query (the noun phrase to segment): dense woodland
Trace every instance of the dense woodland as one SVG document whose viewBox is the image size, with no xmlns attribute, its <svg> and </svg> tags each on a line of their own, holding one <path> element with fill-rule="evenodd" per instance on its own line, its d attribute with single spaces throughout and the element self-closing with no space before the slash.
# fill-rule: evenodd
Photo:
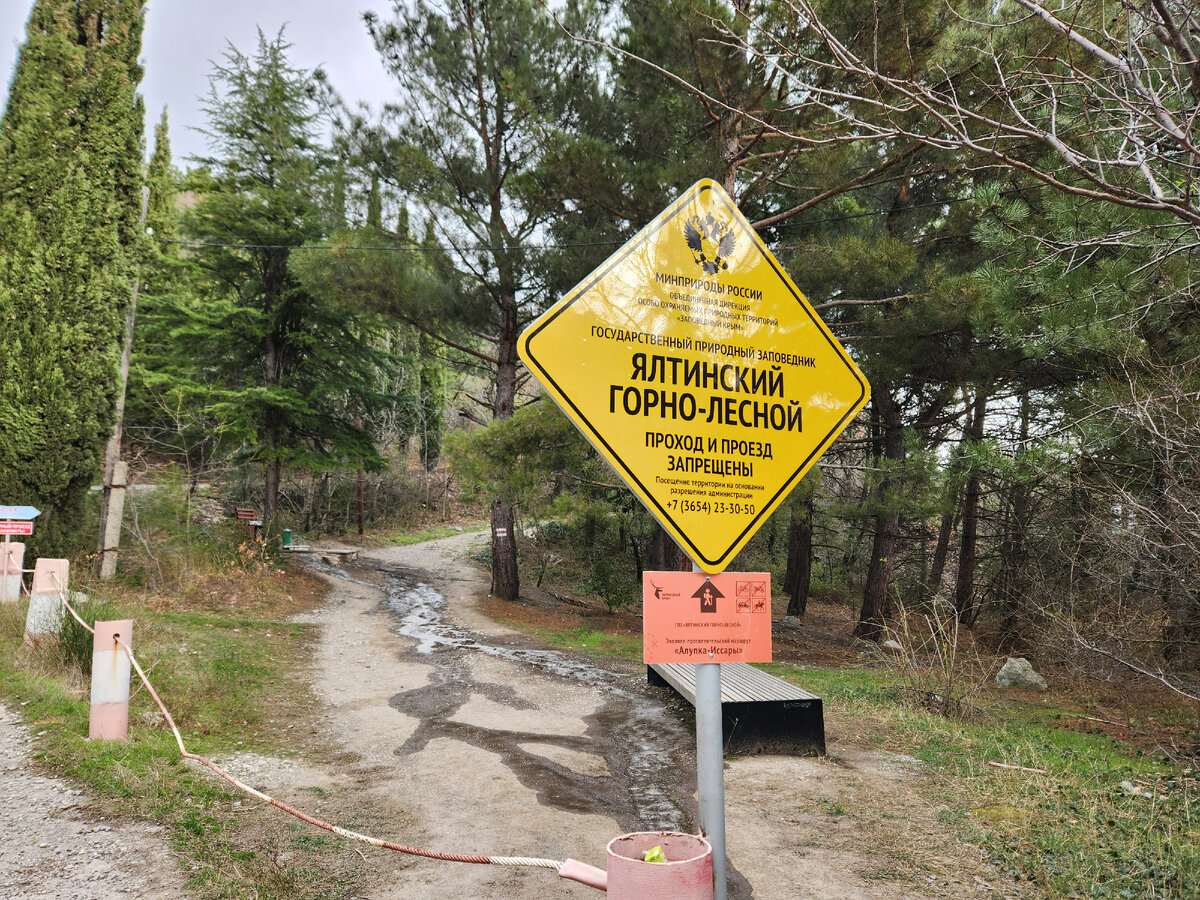
<svg viewBox="0 0 1200 900">
<path fill-rule="evenodd" d="M 878 641 L 901 608 L 952 618 L 995 647 L 1043 653 L 1102 678 L 1137 671 L 1196 698 L 1200 648 L 1200 286 L 1193 280 L 1200 240 L 1200 14 L 1185 0 L 906 0 L 717 0 L 539 3 L 534 0 L 410 0 L 364 23 L 397 87 L 393 105 L 370 117 L 322 75 L 292 66 L 286 32 L 229 51 L 211 75 L 206 158 L 172 160 L 167 112 L 149 136 L 138 94 L 142 1 L 36 0 L 0 127 L 0 501 L 41 508 L 35 554 L 76 554 L 95 548 L 89 487 L 100 482 L 114 425 L 134 469 L 172 465 L 186 483 L 217 482 L 226 503 L 258 505 L 271 535 L 288 526 L 309 534 L 353 528 L 355 486 L 365 483 L 372 526 L 410 515 L 419 471 L 448 473 L 521 540 L 492 545 L 494 589 L 510 598 L 565 553 L 585 561 L 589 588 L 615 607 L 633 600 L 641 570 L 685 565 L 675 546 L 529 379 L 515 352 L 521 329 L 699 177 L 721 181 L 871 380 L 871 404 L 745 550 L 736 568 L 770 568 L 800 617 L 810 596 L 843 596 L 855 603 L 858 636 Z M 127 385 L 121 370 L 127 331 L 132 340 Z"/>
</svg>

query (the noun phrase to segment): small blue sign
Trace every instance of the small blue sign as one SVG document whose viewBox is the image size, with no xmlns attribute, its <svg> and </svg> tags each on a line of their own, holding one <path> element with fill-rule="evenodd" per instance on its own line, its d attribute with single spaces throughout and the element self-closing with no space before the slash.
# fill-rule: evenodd
<svg viewBox="0 0 1200 900">
<path fill-rule="evenodd" d="M 0 520 L 32 520 L 40 515 L 40 511 L 34 507 L 30 506 L 0 506 Z"/>
</svg>

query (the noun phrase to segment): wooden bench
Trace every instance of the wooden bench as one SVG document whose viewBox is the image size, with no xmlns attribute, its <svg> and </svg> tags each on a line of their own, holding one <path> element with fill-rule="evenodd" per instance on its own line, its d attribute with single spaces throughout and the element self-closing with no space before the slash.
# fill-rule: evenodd
<svg viewBox="0 0 1200 900">
<path fill-rule="evenodd" d="M 251 540 L 257 540 L 259 537 L 259 532 L 262 526 L 262 522 L 259 518 L 256 510 L 252 508 L 235 508 L 234 516 L 239 522 L 247 525 L 250 531 Z"/>
<path fill-rule="evenodd" d="M 726 751 L 741 754 L 776 753 L 799 755 L 825 755 L 825 742 L 822 699 L 812 693 L 745 663 L 726 663 L 721 665 L 721 694 L 723 733 Z M 695 663 L 647 665 L 647 677 L 651 684 L 670 688 L 695 706 Z"/>
</svg>

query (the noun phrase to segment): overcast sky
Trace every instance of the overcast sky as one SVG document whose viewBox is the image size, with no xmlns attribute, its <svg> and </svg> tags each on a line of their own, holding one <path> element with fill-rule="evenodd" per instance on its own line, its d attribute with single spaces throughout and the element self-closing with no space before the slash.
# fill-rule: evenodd
<svg viewBox="0 0 1200 900">
<path fill-rule="evenodd" d="M 392 5 L 386 0 L 150 0 L 147 7 L 142 56 L 145 72 L 141 87 L 147 110 L 147 144 L 153 141 L 153 128 L 165 104 L 168 108 L 173 158 L 178 166 L 187 168 L 186 156 L 206 153 L 206 138 L 191 129 L 204 125 L 198 98 L 207 94 L 211 60 L 221 60 L 228 43 L 251 55 L 257 46 L 257 27 L 271 38 L 286 24 L 286 37 L 292 45 L 291 62 L 301 68 L 325 67 L 333 86 L 350 102 L 365 100 L 375 107 L 392 96 L 392 86 L 361 20 L 361 12 L 372 9 L 386 17 Z M 33 0 L 0 0 L 0 70 L 5 98 Z"/>
</svg>

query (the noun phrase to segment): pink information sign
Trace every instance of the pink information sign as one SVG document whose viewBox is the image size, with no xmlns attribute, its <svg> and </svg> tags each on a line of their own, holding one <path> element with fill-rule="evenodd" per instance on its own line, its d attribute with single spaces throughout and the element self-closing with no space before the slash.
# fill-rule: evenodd
<svg viewBox="0 0 1200 900">
<path fill-rule="evenodd" d="M 771 662 L 771 594 L 769 573 L 744 573 L 730 572 L 715 574 L 680 572 L 644 572 L 643 580 L 644 662 L 651 663 Z"/>
</svg>

